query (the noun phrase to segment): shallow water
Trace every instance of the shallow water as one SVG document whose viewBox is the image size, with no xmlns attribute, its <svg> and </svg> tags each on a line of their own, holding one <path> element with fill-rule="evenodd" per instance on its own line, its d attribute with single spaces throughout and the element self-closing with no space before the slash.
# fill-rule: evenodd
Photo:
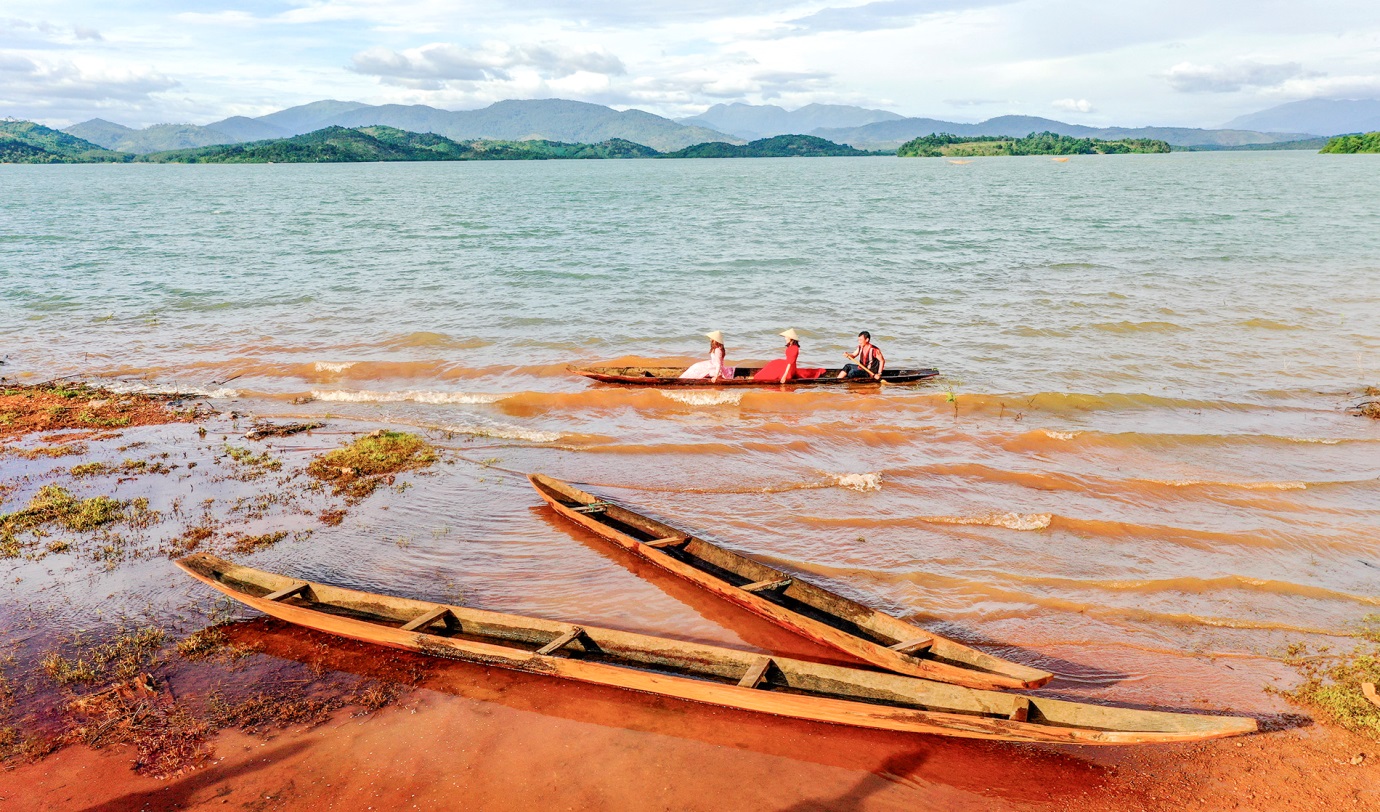
<svg viewBox="0 0 1380 812">
<path fill-rule="evenodd" d="M 74 373 L 119 376 L 124 385 L 201 391 L 264 413 L 327 413 L 452 431 L 468 456 L 579 481 L 875 605 L 1060 674 L 1059 691 L 1122 701 L 1263 708 L 1260 685 L 1282 673 L 1267 658 L 1292 639 L 1336 637 L 1380 604 L 1380 425 L 1342 412 L 1362 385 L 1380 383 L 1380 212 L 1364 204 L 1380 181 L 1380 163 L 1355 156 L 1265 153 L 974 160 L 972 164 L 892 159 L 226 166 L 0 166 L 0 331 L 6 374 L 32 381 Z M 353 586 L 441 598 L 454 572 L 474 605 L 752 645 L 762 632 L 718 632 L 714 609 L 628 573 L 628 564 L 545 514 L 524 481 L 491 467 L 423 484 L 407 498 L 407 516 L 339 531 L 339 543 L 289 546 L 262 559 Z M 566 373 L 564 365 L 628 357 L 696 361 L 707 329 L 726 332 L 731 362 L 771 359 L 788 325 L 803 334 L 803 364 L 836 365 L 858 329 L 870 329 L 893 366 L 938 366 L 946 377 L 917 387 L 670 392 L 602 387 Z"/>
</svg>

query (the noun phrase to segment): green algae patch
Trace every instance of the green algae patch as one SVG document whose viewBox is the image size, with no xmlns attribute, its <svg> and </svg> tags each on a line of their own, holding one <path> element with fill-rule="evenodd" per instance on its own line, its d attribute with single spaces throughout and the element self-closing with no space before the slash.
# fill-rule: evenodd
<svg viewBox="0 0 1380 812">
<path fill-rule="evenodd" d="M 1380 741 L 1380 709 L 1366 697 L 1362 686 L 1366 684 L 1380 685 L 1380 614 L 1370 614 L 1361 620 L 1356 634 L 1366 642 L 1347 652 L 1334 652 L 1325 646 L 1314 650 L 1301 643 L 1292 644 L 1285 653 L 1284 662 L 1297 670 L 1303 678 L 1303 682 L 1291 691 L 1276 691 L 1291 700 L 1316 712 L 1326 720 L 1358 734 Z"/>
<path fill-rule="evenodd" d="M 391 484 L 395 475 L 405 471 L 425 468 L 434 463 L 438 457 L 435 447 L 418 435 L 405 432 L 380 430 L 358 438 L 348 445 L 325 454 L 312 461 L 306 469 L 309 475 L 332 486 L 336 494 L 355 499 L 367 497 L 381 484 Z"/>
</svg>

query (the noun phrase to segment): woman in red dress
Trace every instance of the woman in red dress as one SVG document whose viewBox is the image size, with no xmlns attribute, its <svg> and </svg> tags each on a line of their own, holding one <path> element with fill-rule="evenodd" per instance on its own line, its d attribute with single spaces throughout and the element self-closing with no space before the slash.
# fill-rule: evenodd
<svg viewBox="0 0 1380 812">
<path fill-rule="evenodd" d="M 788 340 L 785 346 L 785 358 L 771 361 L 754 375 L 754 380 L 761 381 L 779 380 L 780 383 L 784 384 L 797 377 L 798 373 L 797 363 L 800 350 L 798 335 L 792 327 L 779 334 Z"/>
</svg>

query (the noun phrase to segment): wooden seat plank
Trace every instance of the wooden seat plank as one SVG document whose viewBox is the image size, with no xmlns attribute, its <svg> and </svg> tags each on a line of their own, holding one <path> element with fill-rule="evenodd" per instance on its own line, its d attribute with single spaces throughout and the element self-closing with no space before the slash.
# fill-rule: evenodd
<svg viewBox="0 0 1380 812">
<path fill-rule="evenodd" d="M 569 644 L 584 634 L 584 630 L 580 627 L 574 627 L 538 649 L 536 653 L 542 655 L 550 655 Z"/>
<path fill-rule="evenodd" d="M 919 651 L 927 649 L 931 647 L 933 643 L 933 636 L 928 636 L 914 638 L 910 640 L 900 642 L 889 647 L 892 650 L 904 654 L 913 654 Z"/>
<path fill-rule="evenodd" d="M 774 663 L 770 657 L 762 657 L 755 662 L 748 670 L 738 683 L 739 687 L 750 688 L 756 688 L 763 680 L 766 674 L 767 669 Z"/>
<path fill-rule="evenodd" d="M 1027 697 L 1020 696 L 1012 698 L 1014 702 L 1013 709 L 1009 716 L 1009 720 L 1020 722 L 1026 722 L 1028 719 L 1031 703 Z"/>
<path fill-rule="evenodd" d="M 303 581 L 291 586 L 266 595 L 262 599 L 268 601 L 280 601 L 292 596 L 297 595 L 307 589 L 311 585 L 307 582 Z"/>
<path fill-rule="evenodd" d="M 425 613 L 402 626 L 401 631 L 415 631 L 423 629 L 442 619 L 446 619 L 449 627 L 452 615 L 451 610 L 445 606 L 438 605 Z"/>
<path fill-rule="evenodd" d="M 673 536 L 669 537 L 655 539 L 644 542 L 647 547 L 656 548 L 660 548 L 688 543 L 690 537 L 686 536 Z"/>
<path fill-rule="evenodd" d="M 739 588 L 748 592 L 758 592 L 787 587 L 793 582 L 793 578 L 786 578 L 784 579 L 760 581 L 740 586 Z"/>
</svg>

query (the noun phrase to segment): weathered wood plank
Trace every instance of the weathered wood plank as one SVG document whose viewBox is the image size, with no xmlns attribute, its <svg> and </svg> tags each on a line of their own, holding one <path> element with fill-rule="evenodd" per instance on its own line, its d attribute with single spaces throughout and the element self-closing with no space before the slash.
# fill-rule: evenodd
<svg viewBox="0 0 1380 812">
<path fill-rule="evenodd" d="M 763 681 L 767 670 L 773 663 L 772 658 L 768 657 L 762 657 L 753 664 L 739 681 L 738 686 L 746 688 L 755 688 Z"/>
<path fill-rule="evenodd" d="M 780 579 L 760 581 L 743 585 L 738 588 L 748 592 L 758 592 L 771 590 L 790 586 L 793 582 L 793 578 Z"/>
<path fill-rule="evenodd" d="M 285 588 L 264 596 L 262 600 L 275 601 L 280 601 L 299 594 L 306 590 L 310 585 L 307 581 L 299 582 L 292 586 Z"/>
<path fill-rule="evenodd" d="M 569 644 L 585 633 L 582 627 L 573 627 L 568 631 L 538 649 L 536 653 L 542 655 L 550 655 Z"/>
<path fill-rule="evenodd" d="M 934 639 L 932 636 L 926 635 L 897 643 L 889 647 L 892 650 L 904 654 L 913 654 L 919 651 L 928 649 L 933 645 Z"/>
<path fill-rule="evenodd" d="M 658 549 L 670 546 L 675 546 L 688 543 L 690 536 L 670 536 L 672 537 L 660 538 L 651 540 L 644 542 L 645 546 Z"/>
<path fill-rule="evenodd" d="M 436 607 L 402 626 L 400 630 L 407 631 L 415 631 L 426 628 L 435 622 L 444 618 L 448 619 L 453 616 L 449 607 L 437 605 Z"/>
<path fill-rule="evenodd" d="M 1020 722 L 1027 722 L 1031 705 L 1028 697 L 1013 697 L 1014 703 L 1013 708 L 1008 718 L 1013 721 Z"/>
</svg>

